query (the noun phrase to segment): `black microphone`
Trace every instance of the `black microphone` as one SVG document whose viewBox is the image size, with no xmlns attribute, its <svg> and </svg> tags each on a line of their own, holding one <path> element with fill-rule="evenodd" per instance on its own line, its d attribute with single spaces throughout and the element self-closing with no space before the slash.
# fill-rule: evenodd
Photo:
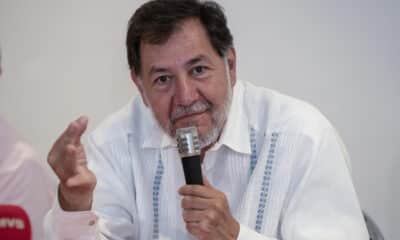
<svg viewBox="0 0 400 240">
<path fill-rule="evenodd" d="M 188 127 L 186 128 L 180 128 L 176 130 L 176 138 L 178 146 L 178 150 L 181 157 L 182 164 L 185 176 L 186 184 L 195 185 L 193 184 L 199 185 L 203 185 L 203 181 L 202 176 L 200 155 L 201 153 L 200 142 L 198 134 L 196 127 Z"/>
</svg>

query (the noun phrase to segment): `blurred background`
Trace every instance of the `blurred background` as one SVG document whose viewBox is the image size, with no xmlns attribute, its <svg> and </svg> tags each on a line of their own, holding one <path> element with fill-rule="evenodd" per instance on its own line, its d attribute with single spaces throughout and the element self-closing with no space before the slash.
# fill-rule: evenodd
<svg viewBox="0 0 400 240">
<path fill-rule="evenodd" d="M 290 2 L 257 0 L 243 1 L 220 0 L 226 11 L 229 24 L 234 36 L 238 59 L 238 73 L 240 79 L 249 81 L 307 101 L 319 108 L 339 131 L 352 158 L 353 179 L 362 206 L 379 225 L 387 239 L 397 239 L 400 235 L 398 224 L 400 217 L 400 174 L 400 109 L 400 1 L 302 1 Z M 137 93 L 129 77 L 124 44 L 127 22 L 134 10 L 145 1 L 123 0 L 118 1 L 92 0 L 83 1 L 39 0 L 34 1 L 12 0 L 0 0 L 0 45 L 2 53 L 3 76 L 0 81 L 0 114 L 17 128 L 22 135 L 37 149 L 44 162 L 53 142 L 70 121 L 85 113 L 90 119 L 90 129 L 94 128 L 102 119 L 122 106 Z"/>
</svg>

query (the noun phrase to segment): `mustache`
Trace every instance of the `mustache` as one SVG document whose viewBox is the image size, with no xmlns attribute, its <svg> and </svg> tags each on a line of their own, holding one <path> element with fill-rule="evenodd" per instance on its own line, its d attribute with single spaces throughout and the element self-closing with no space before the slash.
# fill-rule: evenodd
<svg viewBox="0 0 400 240">
<path fill-rule="evenodd" d="M 192 104 L 188 106 L 179 106 L 171 113 L 170 118 L 171 122 L 175 122 L 178 119 L 189 115 L 203 112 L 208 110 L 212 107 L 211 103 L 210 103 L 206 101 L 197 101 Z"/>
</svg>

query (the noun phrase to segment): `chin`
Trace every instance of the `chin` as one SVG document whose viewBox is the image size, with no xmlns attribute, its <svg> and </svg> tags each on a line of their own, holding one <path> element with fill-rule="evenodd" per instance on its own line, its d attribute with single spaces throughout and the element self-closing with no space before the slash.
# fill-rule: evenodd
<svg viewBox="0 0 400 240">
<path fill-rule="evenodd" d="M 220 135 L 221 131 L 219 128 L 215 127 L 213 128 L 207 130 L 209 131 L 203 132 L 200 131 L 199 136 L 200 134 L 200 142 L 201 148 L 207 147 L 215 143 L 218 139 Z"/>
</svg>

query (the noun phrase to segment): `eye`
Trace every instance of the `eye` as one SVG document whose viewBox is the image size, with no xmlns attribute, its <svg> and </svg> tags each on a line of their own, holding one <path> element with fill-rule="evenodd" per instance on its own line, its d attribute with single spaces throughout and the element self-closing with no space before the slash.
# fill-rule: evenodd
<svg viewBox="0 0 400 240">
<path fill-rule="evenodd" d="M 205 66 L 195 66 L 195 67 L 191 69 L 191 73 L 194 77 L 195 76 L 199 77 L 205 74 L 208 68 Z"/>
<path fill-rule="evenodd" d="M 168 89 L 169 85 L 170 86 L 172 79 L 172 77 L 167 75 L 163 75 L 158 77 L 154 80 L 153 81 L 153 87 L 157 88 L 155 89 L 163 90 Z"/>
<path fill-rule="evenodd" d="M 168 84 L 171 80 L 171 77 L 169 76 L 164 75 L 162 76 L 161 76 L 155 79 L 154 81 L 154 85 L 164 85 Z"/>
</svg>

